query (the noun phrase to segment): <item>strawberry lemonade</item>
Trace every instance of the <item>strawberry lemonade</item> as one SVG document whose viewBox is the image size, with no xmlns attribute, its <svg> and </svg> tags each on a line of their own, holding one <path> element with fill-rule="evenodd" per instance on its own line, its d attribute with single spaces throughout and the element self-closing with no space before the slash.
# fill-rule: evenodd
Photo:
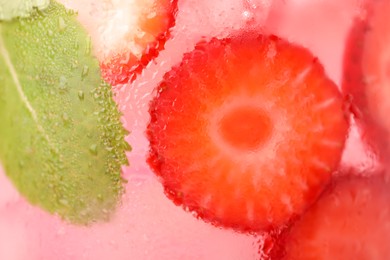
<svg viewBox="0 0 390 260">
<path fill-rule="evenodd" d="M 17 1 L 13 4 L 0 0 L 0 161 L 3 166 L 0 170 L 0 259 L 11 260 L 64 259 L 244 259 L 386 259 L 390 257 L 389 205 L 388 154 L 389 128 L 385 118 L 389 110 L 390 58 L 388 48 L 390 41 L 390 0 L 244 0 L 240 1 L 174 0 L 103 0 Z"/>
</svg>

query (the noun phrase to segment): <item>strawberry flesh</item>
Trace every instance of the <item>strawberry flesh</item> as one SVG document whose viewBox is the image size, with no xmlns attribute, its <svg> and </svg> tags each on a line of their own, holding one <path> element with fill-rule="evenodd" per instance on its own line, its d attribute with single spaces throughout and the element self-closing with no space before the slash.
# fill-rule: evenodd
<svg viewBox="0 0 390 260">
<path fill-rule="evenodd" d="M 274 36 L 257 35 L 249 33 L 225 39 L 216 39 L 198 44 L 193 52 L 186 54 L 181 64 L 166 74 L 158 89 L 157 97 L 152 101 L 150 109 L 151 120 L 147 130 L 150 146 L 149 164 L 162 181 L 167 195 L 177 204 L 195 213 L 199 217 L 218 226 L 228 227 L 241 231 L 265 231 L 282 227 L 313 203 L 329 180 L 332 172 L 339 163 L 348 129 L 342 98 L 334 83 L 326 77 L 322 65 L 305 49 Z"/>
<path fill-rule="evenodd" d="M 390 259 L 390 249 L 389 245 L 390 235 L 390 185 L 381 175 L 373 177 L 355 177 L 349 176 L 335 179 L 331 186 L 309 210 L 288 230 L 283 234 L 271 255 L 271 259 L 302 260 L 316 259 L 321 260 L 336 259 Z"/>
<path fill-rule="evenodd" d="M 390 20 L 390 1 L 384 0 L 366 2 L 366 16 L 363 18 L 357 17 L 347 40 L 347 46 L 344 58 L 344 74 L 342 87 L 344 92 L 351 103 L 351 110 L 363 132 L 363 138 L 374 150 L 380 154 L 389 154 L 390 128 L 390 124 L 388 118 L 390 111 L 390 32 L 389 28 Z"/>
<path fill-rule="evenodd" d="M 104 53 L 101 62 L 102 75 L 106 81 L 113 85 L 122 84 L 133 81 L 149 63 L 153 59 L 158 55 L 159 51 L 163 50 L 165 42 L 170 35 L 170 28 L 174 25 L 177 8 L 177 0 L 140 0 L 139 3 L 134 3 L 128 7 L 132 12 L 125 14 L 120 14 L 123 8 L 114 6 L 110 13 L 116 14 L 111 18 L 107 18 L 108 22 L 100 27 L 98 32 L 103 32 L 101 41 L 111 38 L 115 38 L 116 36 L 109 37 L 110 32 L 114 33 L 119 29 L 121 37 L 113 43 L 111 39 L 107 43 L 107 48 L 100 51 Z M 101 29 L 107 27 L 108 34 Z M 124 8 L 125 12 L 128 9 Z"/>
<path fill-rule="evenodd" d="M 226 113 L 219 123 L 218 129 L 222 138 L 232 146 L 245 151 L 250 150 L 255 150 L 264 142 L 269 139 L 272 132 L 272 126 L 271 119 L 262 111 L 250 106 L 242 106 Z"/>
</svg>

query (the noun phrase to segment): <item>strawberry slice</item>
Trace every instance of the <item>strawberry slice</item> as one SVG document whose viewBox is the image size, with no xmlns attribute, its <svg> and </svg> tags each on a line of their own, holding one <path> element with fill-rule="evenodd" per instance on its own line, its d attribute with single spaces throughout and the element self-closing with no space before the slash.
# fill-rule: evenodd
<svg viewBox="0 0 390 260">
<path fill-rule="evenodd" d="M 317 197 L 329 179 L 334 168 L 338 165 L 347 133 L 348 123 L 343 109 L 342 98 L 335 85 L 325 75 L 322 65 L 305 49 L 289 43 L 275 36 L 264 36 L 249 33 L 227 39 L 199 43 L 193 52 L 186 54 L 181 65 L 168 72 L 158 89 L 158 96 L 152 101 L 150 109 L 151 119 L 147 132 L 150 143 L 149 163 L 157 175 L 161 177 L 166 192 L 173 201 L 196 213 L 201 218 L 217 225 L 244 231 L 270 230 L 287 223 L 291 218 L 302 213 Z"/>
<path fill-rule="evenodd" d="M 312 207 L 287 231 L 283 234 L 279 242 L 282 245 L 272 252 L 272 259 L 305 260 L 313 259 L 321 260 L 336 259 L 334 260 L 355 259 L 367 260 L 372 259 L 390 259 L 390 249 L 389 245 L 390 235 L 390 184 L 382 176 L 370 177 L 353 177 L 349 176 L 337 179 Z"/>
<path fill-rule="evenodd" d="M 390 122 L 387 117 L 390 112 L 390 32 L 389 28 L 390 20 L 390 1 L 384 0 L 379 0 L 375 1 L 368 1 L 366 8 L 366 16 L 362 18 L 357 17 L 354 25 L 350 33 L 344 59 L 344 67 L 343 90 L 348 96 L 352 104 L 351 108 L 364 132 L 364 136 L 373 148 L 383 150 L 388 146 L 390 138 Z"/>
<path fill-rule="evenodd" d="M 177 0 L 110 0 L 90 3 L 90 9 L 82 10 L 83 5 L 72 4 L 80 8 L 80 13 L 86 15 L 80 18 L 91 34 L 94 42 L 97 47 L 97 55 L 101 63 L 102 74 L 105 80 L 113 85 L 122 84 L 134 80 L 136 77 L 149 62 L 158 55 L 159 51 L 163 49 L 166 40 L 170 35 L 169 29 L 174 25 L 177 8 Z"/>
<path fill-rule="evenodd" d="M 113 26 L 122 26 L 123 21 L 129 26 L 123 32 L 123 38 L 118 40 L 118 46 L 110 46 L 111 51 L 101 64 L 102 75 L 108 82 L 114 85 L 125 83 L 129 81 L 133 81 L 136 77 L 150 61 L 158 55 L 159 51 L 163 49 L 166 40 L 170 34 L 169 30 L 174 24 L 177 7 L 177 0 L 133 0 L 131 6 L 129 3 L 129 12 L 118 16 L 111 21 L 108 30 Z M 120 6 L 117 12 L 123 12 Z M 127 21 L 121 20 L 124 16 Z M 122 39 L 126 44 L 121 44 Z"/>
</svg>

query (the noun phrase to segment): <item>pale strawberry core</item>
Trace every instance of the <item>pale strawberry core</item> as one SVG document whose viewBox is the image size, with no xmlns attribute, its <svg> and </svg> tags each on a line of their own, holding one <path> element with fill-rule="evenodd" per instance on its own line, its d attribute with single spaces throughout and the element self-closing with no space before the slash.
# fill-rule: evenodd
<svg viewBox="0 0 390 260">
<path fill-rule="evenodd" d="M 234 147 L 243 150 L 257 150 L 271 135 L 273 127 L 270 119 L 265 112 L 255 107 L 239 107 L 228 112 L 219 122 L 219 132 L 225 141 Z"/>
</svg>

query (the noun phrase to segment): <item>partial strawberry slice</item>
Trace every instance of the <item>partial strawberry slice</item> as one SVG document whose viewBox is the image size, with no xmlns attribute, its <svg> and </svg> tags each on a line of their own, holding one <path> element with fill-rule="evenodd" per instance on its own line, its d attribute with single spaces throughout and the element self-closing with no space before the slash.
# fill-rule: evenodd
<svg viewBox="0 0 390 260">
<path fill-rule="evenodd" d="M 165 42 L 170 34 L 169 30 L 174 24 L 177 7 L 177 0 L 133 0 L 131 5 L 130 3 L 126 14 L 122 9 L 114 10 L 122 13 L 118 19 L 114 17 L 107 29 L 107 33 L 110 34 L 110 30 L 112 26 L 123 26 L 123 23 L 128 23 L 126 28 L 123 32 L 123 37 L 114 44 L 109 47 L 111 51 L 101 64 L 102 74 L 105 80 L 114 85 L 133 81 L 136 77 L 151 60 L 157 56 L 164 47 Z"/>
<path fill-rule="evenodd" d="M 287 223 L 291 218 L 302 213 L 317 197 L 327 183 L 334 168 L 338 165 L 347 133 L 348 123 L 343 110 L 342 98 L 335 85 L 326 77 L 322 65 L 305 49 L 289 43 L 275 36 L 264 36 L 248 33 L 238 37 L 199 43 L 193 52 L 186 55 L 181 65 L 168 72 L 158 89 L 158 95 L 153 101 L 150 108 L 151 120 L 147 132 L 150 143 L 149 163 L 164 184 L 167 195 L 176 203 L 194 212 L 200 217 L 219 226 L 231 227 L 243 231 L 271 230 Z"/>
<path fill-rule="evenodd" d="M 274 247 L 279 249 L 273 252 L 272 259 L 301 260 L 329 260 L 360 259 L 358 260 L 390 259 L 390 184 L 380 176 L 374 177 L 343 177 L 336 180 L 332 185 L 320 198 L 317 203 L 306 212 L 298 222 L 282 235 L 280 242 L 281 247 Z"/>
<path fill-rule="evenodd" d="M 366 16 L 363 18 L 358 17 L 350 33 L 345 54 L 344 63 L 343 91 L 347 94 L 352 104 L 351 108 L 357 119 L 357 121 L 364 131 L 364 136 L 374 149 L 387 150 L 390 139 L 390 122 L 387 117 L 390 112 L 390 32 L 389 28 L 390 24 L 390 1 L 384 0 L 379 0 L 375 1 L 367 1 Z"/>
<path fill-rule="evenodd" d="M 117 26 L 122 27 L 122 37 L 118 39 L 116 43 L 108 46 L 110 51 L 103 60 L 101 64 L 102 74 L 105 80 L 114 85 L 133 81 L 136 77 L 151 60 L 156 57 L 163 48 L 166 40 L 170 34 L 169 30 L 174 24 L 177 7 L 177 0 L 132 0 L 127 9 L 123 10 L 121 6 L 114 7 L 113 11 L 115 15 L 106 27 L 107 31 L 105 37 L 109 38 L 111 28 Z"/>
<path fill-rule="evenodd" d="M 72 9 L 78 11 L 81 23 L 86 27 L 92 38 L 95 52 L 101 63 L 102 74 L 105 80 L 111 84 L 114 85 L 134 80 L 136 77 L 149 62 L 158 55 L 159 51 L 163 49 L 165 42 L 170 35 L 170 28 L 174 25 L 177 8 L 177 0 L 79 0 L 67 3 L 67 6 Z M 59 0 L 63 2 L 68 2 L 65 0 Z"/>
</svg>

